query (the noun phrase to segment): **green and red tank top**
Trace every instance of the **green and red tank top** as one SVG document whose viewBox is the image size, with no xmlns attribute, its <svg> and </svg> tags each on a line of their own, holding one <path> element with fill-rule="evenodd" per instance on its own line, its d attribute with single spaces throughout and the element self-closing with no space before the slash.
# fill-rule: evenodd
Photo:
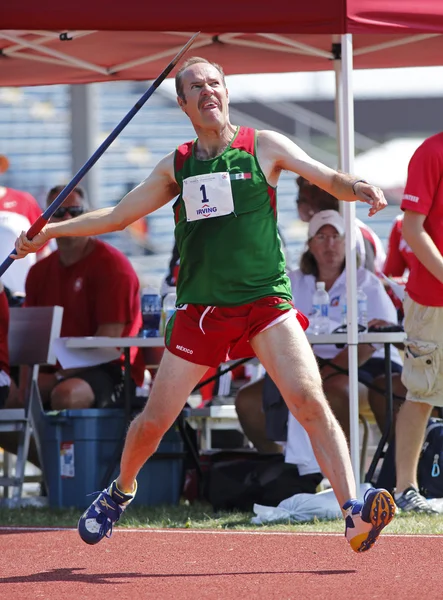
<svg viewBox="0 0 443 600">
<path fill-rule="evenodd" d="M 229 145 L 223 153 L 213 159 L 200 160 L 195 157 L 195 140 L 184 144 L 176 149 L 174 162 L 176 180 L 180 188 L 180 194 L 173 206 L 175 221 L 175 236 L 180 256 L 180 270 L 177 287 L 177 304 L 188 303 L 216 306 L 235 306 L 245 304 L 267 296 L 277 296 L 287 300 L 292 298 L 290 283 L 285 271 L 285 260 L 277 227 L 277 190 L 268 184 L 257 159 L 257 133 L 254 129 L 239 127 Z"/>
</svg>

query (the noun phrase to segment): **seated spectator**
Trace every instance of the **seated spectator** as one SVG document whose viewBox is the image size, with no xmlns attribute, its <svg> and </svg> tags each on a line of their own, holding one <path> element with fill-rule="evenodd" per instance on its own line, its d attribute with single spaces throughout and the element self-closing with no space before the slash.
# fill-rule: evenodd
<svg viewBox="0 0 443 600">
<path fill-rule="evenodd" d="M 299 269 L 288 273 L 291 281 L 295 307 L 308 316 L 312 313 L 312 299 L 317 281 L 323 281 L 330 297 L 329 313 L 331 320 L 331 330 L 341 324 L 341 300 L 346 294 L 344 221 L 337 211 L 330 210 L 317 213 L 310 221 L 307 248 L 301 258 Z M 236 407 L 240 422 L 246 433 L 258 450 L 271 441 L 284 441 L 282 426 L 286 423 L 288 416 L 284 411 L 283 402 L 270 378 L 266 386 L 267 391 L 262 401 L 263 382 L 256 382 L 240 390 L 236 399 Z M 349 438 L 349 406 L 348 347 L 339 349 L 334 345 L 318 345 L 312 346 L 320 364 L 325 394 L 338 420 Z M 384 350 L 368 344 L 358 346 L 359 377 L 359 396 L 366 396 L 379 428 L 383 430 L 386 416 Z M 383 321 L 396 323 L 396 311 L 382 284 L 376 276 L 361 266 L 357 272 L 357 284 L 368 296 L 368 323 Z M 405 391 L 400 379 L 402 364 L 398 351 L 394 346 L 391 350 L 392 362 L 392 378 L 396 412 L 404 396 Z M 266 429 L 266 411 L 274 411 L 275 415 L 280 410 L 280 425 L 274 433 Z"/>
<path fill-rule="evenodd" d="M 20 235 L 22 231 L 27 231 L 40 215 L 42 211 L 36 199 L 27 192 L 6 187 L 0 185 L 0 252 L 2 259 L 6 258 L 14 247 L 16 238 Z M 30 268 L 35 262 L 49 253 L 49 245 L 45 245 L 37 254 L 28 254 L 23 261 L 15 261 L 2 276 L 4 286 L 13 294 L 24 294 L 26 276 Z M 0 171 L 4 172 L 8 166 Z"/>
<path fill-rule="evenodd" d="M 137 335 L 141 325 L 140 297 L 138 277 L 127 258 L 119 251 L 101 240 L 90 237 L 69 237 L 57 239 L 58 250 L 38 262 L 31 268 L 27 277 L 25 306 L 47 306 L 58 305 L 64 308 L 61 336 L 108 336 L 115 337 Z M 124 362 L 122 357 L 117 361 L 88 368 L 64 370 L 60 368 L 42 369 L 39 378 L 40 389 L 45 408 L 56 410 L 114 406 L 123 403 L 123 374 Z M 82 187 L 76 187 L 63 204 L 53 215 L 52 220 L 72 219 L 87 210 L 87 200 Z M 144 367 L 142 355 L 134 348 L 131 357 L 133 386 L 143 384 Z M 47 199 L 48 206 L 65 186 L 57 186 L 50 190 Z M 23 368 L 20 378 L 22 392 L 26 377 Z"/>
<path fill-rule="evenodd" d="M 332 210 L 339 211 L 339 200 L 335 197 L 310 182 L 299 175 L 296 180 L 299 188 L 299 192 L 296 201 L 298 211 L 300 219 L 305 222 L 309 222 L 315 213 L 325 210 Z M 357 247 L 361 260 L 361 264 L 370 271 L 378 273 L 382 271 L 386 256 L 382 242 L 375 232 L 367 225 L 359 219 L 354 219 L 357 226 Z"/>
<path fill-rule="evenodd" d="M 299 269 L 290 273 L 293 294 L 296 307 L 308 316 L 312 313 L 312 300 L 317 281 L 324 281 L 330 298 L 329 316 L 332 323 L 331 330 L 342 323 L 341 305 L 346 296 L 345 247 L 345 224 L 343 218 L 336 211 L 321 211 L 311 219 L 308 232 L 308 246 L 301 258 Z M 348 348 L 339 349 L 334 345 L 314 345 L 314 351 L 320 362 L 325 393 L 332 408 L 347 435 L 349 431 L 349 395 L 347 370 L 348 366 Z M 384 349 L 361 343 L 358 347 L 359 377 L 360 395 L 367 391 L 369 404 L 379 426 L 383 430 L 385 419 L 385 400 Z M 397 317 L 395 308 L 379 279 L 367 269 L 360 267 L 357 271 L 357 286 L 364 291 L 368 298 L 367 305 L 369 326 L 373 320 L 380 320 L 396 323 Z M 391 348 L 393 392 L 399 397 L 404 398 L 404 389 L 400 380 L 402 362 L 397 349 Z M 374 388 L 383 391 L 377 393 Z"/>
<path fill-rule="evenodd" d="M 11 381 L 9 373 L 8 335 L 9 323 L 9 308 L 6 294 L 2 283 L 0 280 L 0 408 L 4 408 L 10 391 Z"/>
</svg>

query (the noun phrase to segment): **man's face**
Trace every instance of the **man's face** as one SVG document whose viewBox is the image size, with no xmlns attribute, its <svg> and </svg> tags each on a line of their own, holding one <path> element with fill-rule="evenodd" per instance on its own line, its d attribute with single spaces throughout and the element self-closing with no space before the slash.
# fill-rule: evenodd
<svg viewBox="0 0 443 600">
<path fill-rule="evenodd" d="M 214 67 L 207 63 L 197 63 L 187 68 L 182 75 L 182 86 L 184 98 L 178 98 L 178 102 L 180 106 L 190 119 L 194 127 L 210 127 L 216 125 L 224 125 L 228 119 L 228 106 L 229 102 L 227 90 L 223 83 L 223 79 L 221 73 Z"/>
<path fill-rule="evenodd" d="M 77 192 L 73 191 L 65 200 L 63 204 L 55 212 L 49 221 L 56 223 L 71 219 L 85 212 L 84 200 L 82 198 Z M 55 239 L 59 250 L 67 255 L 76 249 L 80 249 L 85 246 L 88 240 L 88 237 L 63 237 Z M 49 205 L 54 200 L 56 196 L 48 198 L 47 205 Z"/>
<path fill-rule="evenodd" d="M 329 268 L 333 270 L 340 268 L 345 258 L 345 240 L 344 236 L 339 234 L 333 225 L 324 225 L 308 242 L 309 248 L 317 262 L 318 266 L 321 270 L 325 270 Z"/>
<path fill-rule="evenodd" d="M 59 222 L 65 220 L 70 219 L 81 214 L 85 211 L 83 198 L 82 200 L 81 196 L 77 192 L 73 191 L 65 200 L 61 206 L 57 209 L 51 218 L 51 222 Z M 48 206 L 56 198 L 52 197 L 53 198 L 48 199 Z"/>
</svg>

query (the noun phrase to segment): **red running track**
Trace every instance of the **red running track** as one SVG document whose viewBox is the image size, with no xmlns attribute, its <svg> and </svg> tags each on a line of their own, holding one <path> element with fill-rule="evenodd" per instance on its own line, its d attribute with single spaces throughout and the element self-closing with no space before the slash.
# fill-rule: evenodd
<svg viewBox="0 0 443 600">
<path fill-rule="evenodd" d="M 343 536 L 336 534 L 304 534 L 276 532 L 240 532 L 173 530 L 116 530 L 112 538 L 92 547 L 85 545 L 74 530 L 0 529 L 0 599 L 5 600 L 93 600 L 113 597 L 123 600 L 153 599 L 158 600 L 299 600 L 325 598 L 412 600 L 424 597 L 428 600 L 441 600 L 443 596 L 443 538 L 439 536 L 400 536 L 385 534 L 371 551 L 358 555 L 353 553 Z"/>
</svg>

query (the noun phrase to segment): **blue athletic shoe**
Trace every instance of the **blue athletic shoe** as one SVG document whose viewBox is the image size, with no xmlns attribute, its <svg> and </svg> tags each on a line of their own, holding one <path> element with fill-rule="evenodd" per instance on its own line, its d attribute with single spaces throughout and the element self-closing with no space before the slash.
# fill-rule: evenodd
<svg viewBox="0 0 443 600">
<path fill-rule="evenodd" d="M 388 525 L 394 517 L 396 510 L 396 506 L 394 500 L 389 492 L 384 489 L 377 489 L 373 488 L 368 490 L 365 494 L 363 503 L 357 500 L 349 500 L 342 508 L 345 512 L 345 521 L 346 525 L 345 536 L 352 548 L 356 552 L 364 552 L 370 549 L 375 543 L 384 527 Z"/>
<path fill-rule="evenodd" d="M 78 524 L 78 532 L 83 541 L 91 545 L 96 544 L 101 541 L 104 537 L 111 537 L 113 525 L 118 521 L 122 513 L 133 499 L 135 495 L 137 486 L 132 494 L 125 494 L 118 489 L 115 480 L 108 489 L 103 490 L 92 504 L 84 513 L 80 518 Z"/>
</svg>

